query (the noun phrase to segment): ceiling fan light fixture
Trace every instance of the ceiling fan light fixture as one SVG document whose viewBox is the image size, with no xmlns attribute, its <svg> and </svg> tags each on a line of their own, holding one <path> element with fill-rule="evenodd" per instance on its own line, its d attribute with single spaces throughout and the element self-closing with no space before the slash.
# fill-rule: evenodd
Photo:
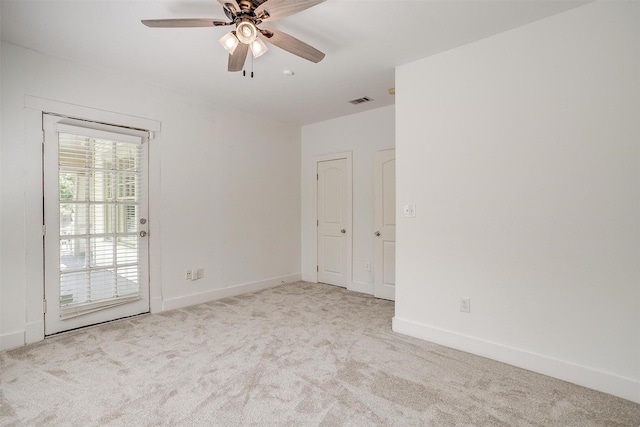
<svg viewBox="0 0 640 427">
<path fill-rule="evenodd" d="M 254 59 L 259 57 L 265 53 L 267 52 L 268 48 L 264 42 L 259 38 L 256 38 L 251 44 L 250 46 L 252 53 Z"/>
<path fill-rule="evenodd" d="M 159 28 L 181 28 L 235 26 L 234 30 L 220 38 L 219 42 L 229 54 L 227 69 L 231 72 L 242 71 L 247 58 L 248 50 L 252 50 L 252 60 L 261 56 L 269 50 L 265 44 L 267 42 L 294 55 L 314 63 L 318 63 L 325 57 L 324 53 L 304 42 L 282 31 L 257 27 L 262 23 L 268 20 L 275 20 L 301 12 L 326 0 L 218 0 L 223 9 L 227 19 L 203 18 L 178 18 L 141 20 L 146 27 Z"/>
<path fill-rule="evenodd" d="M 250 20 L 244 20 L 238 24 L 236 30 L 236 35 L 239 41 L 245 44 L 249 45 L 257 39 L 258 31 L 256 27 Z"/>
<path fill-rule="evenodd" d="M 237 37 L 232 33 L 234 32 L 230 32 L 226 34 L 219 40 L 221 44 L 229 53 L 229 54 L 233 54 L 239 43 L 239 41 Z"/>
</svg>

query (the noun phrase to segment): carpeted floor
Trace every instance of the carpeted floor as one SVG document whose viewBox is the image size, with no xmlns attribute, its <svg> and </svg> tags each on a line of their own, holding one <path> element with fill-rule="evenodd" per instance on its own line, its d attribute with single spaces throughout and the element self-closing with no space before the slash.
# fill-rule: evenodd
<svg viewBox="0 0 640 427">
<path fill-rule="evenodd" d="M 394 303 L 326 285 L 301 282 L 156 315 L 136 317 L 58 336 L 34 345 L 0 353 L 0 425 L 156 425 L 374 426 L 640 426 L 640 406 L 632 402 L 462 352 L 392 333 L 390 327 Z"/>
</svg>

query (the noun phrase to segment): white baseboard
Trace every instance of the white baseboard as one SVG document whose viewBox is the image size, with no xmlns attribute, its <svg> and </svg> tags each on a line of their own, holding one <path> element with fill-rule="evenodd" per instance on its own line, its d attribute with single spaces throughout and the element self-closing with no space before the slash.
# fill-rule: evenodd
<svg viewBox="0 0 640 427">
<path fill-rule="evenodd" d="M 559 379 L 626 399 L 640 404 L 640 382 L 587 367 L 514 348 L 504 345 L 444 330 L 420 323 L 394 317 L 392 323 L 392 331 L 488 358 Z"/>
<path fill-rule="evenodd" d="M 229 287 L 181 297 L 164 300 L 162 307 L 163 311 L 165 311 L 203 303 L 215 300 L 258 291 L 278 286 L 284 283 L 289 283 L 296 282 L 301 280 L 301 274 L 296 274 L 269 279 L 261 281 L 238 285 Z"/>
<path fill-rule="evenodd" d="M 374 286 L 375 285 L 361 282 L 352 282 L 348 285 L 347 289 L 351 291 L 359 292 L 371 295 L 375 294 L 374 293 Z"/>
<path fill-rule="evenodd" d="M 44 330 L 45 326 L 44 323 L 44 319 L 39 321 L 33 322 L 26 324 L 25 339 L 25 344 L 29 344 L 37 342 L 44 340 Z"/>
<path fill-rule="evenodd" d="M 7 350 L 19 347 L 25 345 L 25 331 L 16 331 L 18 332 L 7 333 L 9 334 L 0 335 L 0 351 Z"/>
</svg>

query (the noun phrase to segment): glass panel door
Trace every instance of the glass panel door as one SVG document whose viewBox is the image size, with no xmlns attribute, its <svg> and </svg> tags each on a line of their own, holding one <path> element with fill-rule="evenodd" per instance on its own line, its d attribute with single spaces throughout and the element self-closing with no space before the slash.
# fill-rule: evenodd
<svg viewBox="0 0 640 427">
<path fill-rule="evenodd" d="M 99 125 L 97 129 L 70 124 L 69 120 L 46 115 L 45 122 L 45 223 L 47 231 L 45 239 L 45 292 L 47 303 L 45 329 L 48 334 L 149 311 L 147 266 L 146 175 L 147 141 L 143 133 Z"/>
</svg>

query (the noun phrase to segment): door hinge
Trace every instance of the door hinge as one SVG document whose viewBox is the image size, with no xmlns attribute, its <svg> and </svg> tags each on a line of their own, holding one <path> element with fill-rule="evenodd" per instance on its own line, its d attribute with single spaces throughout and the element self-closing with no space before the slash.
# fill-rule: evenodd
<svg viewBox="0 0 640 427">
<path fill-rule="evenodd" d="M 319 267 L 317 264 L 317 272 L 319 272 Z"/>
<path fill-rule="evenodd" d="M 319 226 L 319 220 L 317 220 L 317 226 Z"/>
<path fill-rule="evenodd" d="M 316 179 L 319 180 L 319 174 L 316 174 Z"/>
<path fill-rule="evenodd" d="M 46 236 L 46 225 L 42 225 L 42 235 L 45 236 Z"/>
<path fill-rule="evenodd" d="M 43 313 L 47 314 L 47 302 L 45 298 L 43 301 Z"/>
<path fill-rule="evenodd" d="M 42 144 L 46 143 L 45 142 L 45 131 L 46 130 L 42 129 Z"/>
</svg>

